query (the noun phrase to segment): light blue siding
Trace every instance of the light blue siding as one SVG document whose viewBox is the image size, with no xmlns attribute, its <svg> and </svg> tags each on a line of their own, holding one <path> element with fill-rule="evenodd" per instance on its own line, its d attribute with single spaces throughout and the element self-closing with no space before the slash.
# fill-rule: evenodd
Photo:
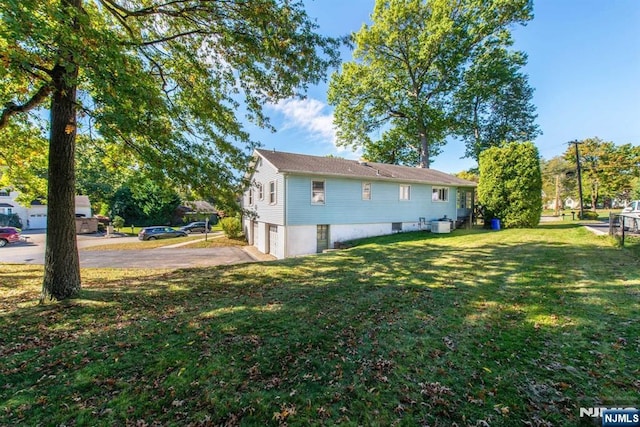
<svg viewBox="0 0 640 427">
<path fill-rule="evenodd" d="M 449 200 L 445 202 L 432 202 L 432 185 L 383 181 L 366 181 L 346 178 L 316 177 L 289 174 L 286 178 L 287 202 L 286 220 L 288 225 L 325 224 L 349 224 L 405 222 L 414 222 L 423 217 L 428 221 L 446 216 L 450 218 L 456 218 L 456 189 L 449 186 Z M 319 205 L 311 203 L 311 181 L 325 181 L 325 205 Z M 411 200 L 400 200 L 400 184 L 411 185 Z M 362 200 L 362 182 L 371 182 L 371 200 Z"/>
<path fill-rule="evenodd" d="M 254 212 L 256 216 L 256 221 L 272 224 L 280 225 L 284 225 L 285 221 L 284 215 L 285 197 L 285 183 L 284 176 L 278 173 L 274 167 L 265 160 L 261 159 L 251 179 L 254 195 L 253 200 L 253 204 L 249 205 L 248 189 L 244 192 L 243 199 L 243 207 L 249 211 Z M 271 205 L 269 191 L 270 182 L 276 182 L 276 203 Z M 259 199 L 257 188 L 258 183 L 262 185 L 263 189 L 263 200 Z"/>
</svg>

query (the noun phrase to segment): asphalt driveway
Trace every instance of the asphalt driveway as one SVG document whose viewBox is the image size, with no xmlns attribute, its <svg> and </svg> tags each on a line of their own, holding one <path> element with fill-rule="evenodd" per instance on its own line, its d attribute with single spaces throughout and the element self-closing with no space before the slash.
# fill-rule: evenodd
<svg viewBox="0 0 640 427">
<path fill-rule="evenodd" d="M 191 249 L 180 247 L 137 250 L 83 250 L 84 248 L 98 245 L 122 243 L 139 240 L 135 237 L 108 238 L 94 235 L 79 235 L 77 240 L 78 244 L 81 267 L 157 268 L 170 269 L 236 264 L 257 261 L 254 257 L 240 247 L 195 248 Z M 44 264 L 44 258 L 46 234 L 42 232 L 25 232 L 23 235 L 28 237 L 28 242 L 11 244 L 0 249 L 0 263 L 25 264 Z"/>
</svg>

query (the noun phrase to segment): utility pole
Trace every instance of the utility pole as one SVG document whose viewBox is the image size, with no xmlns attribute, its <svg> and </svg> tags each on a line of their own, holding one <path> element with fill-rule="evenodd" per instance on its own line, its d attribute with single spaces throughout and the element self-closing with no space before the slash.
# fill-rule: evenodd
<svg viewBox="0 0 640 427">
<path fill-rule="evenodd" d="M 554 214 L 555 216 L 559 216 L 560 206 L 559 183 L 560 176 L 556 174 L 555 181 L 555 209 Z"/>
<path fill-rule="evenodd" d="M 579 141 L 575 140 L 568 143 L 570 144 L 574 144 L 575 148 L 576 159 L 577 169 L 578 182 L 579 198 L 580 208 L 579 215 L 579 219 L 583 219 L 583 198 L 582 187 L 581 174 L 580 159 L 578 145 L 583 143 Z"/>
</svg>

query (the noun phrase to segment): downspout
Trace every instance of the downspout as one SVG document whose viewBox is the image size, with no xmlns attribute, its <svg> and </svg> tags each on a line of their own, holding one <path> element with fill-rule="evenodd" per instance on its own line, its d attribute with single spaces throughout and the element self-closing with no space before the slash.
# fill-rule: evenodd
<svg viewBox="0 0 640 427">
<path fill-rule="evenodd" d="M 287 213 L 288 209 L 287 198 L 288 185 L 287 184 L 288 178 L 288 174 L 283 174 L 283 187 L 284 185 L 283 194 L 283 203 L 284 207 L 283 212 L 283 257 L 286 258 L 288 257 L 288 238 Z"/>
</svg>

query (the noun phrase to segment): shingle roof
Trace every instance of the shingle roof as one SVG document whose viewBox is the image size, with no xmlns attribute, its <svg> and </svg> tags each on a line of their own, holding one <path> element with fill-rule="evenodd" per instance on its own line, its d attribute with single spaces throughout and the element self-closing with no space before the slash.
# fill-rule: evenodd
<svg viewBox="0 0 640 427">
<path fill-rule="evenodd" d="M 380 163 L 356 161 L 333 157 L 324 157 L 282 152 L 265 150 L 256 150 L 257 154 L 273 165 L 281 173 L 286 173 L 312 175 L 326 175 L 377 180 L 389 180 L 407 182 L 416 182 L 441 185 L 471 187 L 478 186 L 475 182 L 465 180 L 437 170 Z"/>
<path fill-rule="evenodd" d="M 76 196 L 75 197 L 75 206 L 76 208 L 81 207 L 91 207 L 91 205 L 89 197 L 84 195 L 78 195 Z"/>
</svg>

